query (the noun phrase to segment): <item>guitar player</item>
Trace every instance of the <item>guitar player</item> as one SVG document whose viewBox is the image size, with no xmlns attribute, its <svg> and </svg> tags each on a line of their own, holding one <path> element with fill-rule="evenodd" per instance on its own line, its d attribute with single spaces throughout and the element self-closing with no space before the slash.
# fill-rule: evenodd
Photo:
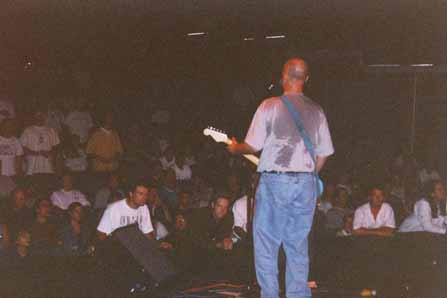
<svg viewBox="0 0 447 298">
<path fill-rule="evenodd" d="M 287 61 L 283 67 L 281 84 L 285 93 L 280 97 L 274 97 L 264 100 L 256 111 L 244 142 L 238 143 L 234 138 L 227 148 L 232 154 L 252 154 L 262 150 L 259 164 L 257 170 L 261 175 L 256 195 L 256 211 L 254 216 L 253 229 L 255 264 L 257 279 L 260 286 L 262 298 L 279 297 L 278 272 L 278 250 L 282 244 L 287 257 L 286 274 L 286 297 L 310 297 L 311 293 L 307 285 L 309 267 L 308 246 L 308 235 L 311 228 L 317 198 L 317 174 L 323 167 L 328 156 L 332 155 L 334 150 L 326 118 L 321 107 L 303 94 L 304 85 L 309 80 L 307 63 L 298 57 Z"/>
</svg>

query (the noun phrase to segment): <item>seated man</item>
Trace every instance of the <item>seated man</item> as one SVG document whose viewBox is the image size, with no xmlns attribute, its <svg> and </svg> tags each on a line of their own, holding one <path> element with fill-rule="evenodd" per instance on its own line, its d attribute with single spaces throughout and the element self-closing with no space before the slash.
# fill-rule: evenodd
<svg viewBox="0 0 447 298">
<path fill-rule="evenodd" d="M 165 238 L 164 238 L 160 244 L 160 248 L 165 251 L 174 258 L 175 263 L 185 270 L 192 269 L 194 265 L 193 250 L 193 244 L 192 239 L 191 230 L 189 226 L 189 219 L 186 214 L 182 212 L 178 212 L 175 217 L 175 223 L 173 229 L 169 235 Z"/>
<path fill-rule="evenodd" d="M 96 192 L 94 204 L 94 210 L 98 209 L 102 210 L 106 208 L 108 204 L 114 202 L 117 198 L 121 199 L 124 197 L 123 192 L 120 188 L 120 177 L 114 171 L 109 174 L 107 185 L 101 188 Z"/>
<path fill-rule="evenodd" d="M 55 224 L 51 222 L 51 215 L 52 205 L 51 201 L 47 198 L 42 198 L 37 201 L 35 206 L 36 214 L 35 220 L 30 228 L 30 232 L 33 243 L 33 250 L 39 254 L 50 254 L 55 250 L 53 250 L 58 243 L 57 232 L 57 228 Z"/>
<path fill-rule="evenodd" d="M 86 255 L 88 252 L 89 237 L 90 235 L 89 230 L 87 224 L 83 220 L 83 212 L 82 205 L 78 202 L 72 202 L 68 208 L 68 221 L 60 228 L 59 233 L 59 237 L 62 246 L 63 254 L 69 256 L 73 256 Z"/>
<path fill-rule="evenodd" d="M 154 239 L 153 227 L 149 210 L 146 204 L 150 187 L 144 182 L 137 182 L 132 189 L 127 198 L 120 200 L 109 205 L 108 206 L 103 215 L 97 228 L 98 240 L 106 240 L 109 235 L 114 231 L 119 228 L 134 224 L 137 224 L 142 233 L 146 235 L 149 239 Z"/>
<path fill-rule="evenodd" d="M 233 223 L 233 217 L 229 210 L 231 199 L 226 195 L 218 195 L 212 203 L 210 208 L 202 208 L 193 210 L 191 218 L 191 228 L 194 240 L 194 244 L 200 249 L 211 251 L 216 249 L 231 250 L 233 244 L 231 239 Z"/>
<path fill-rule="evenodd" d="M 56 210 L 62 211 L 66 211 L 70 205 L 75 202 L 79 203 L 83 206 L 90 206 L 90 202 L 86 198 L 84 194 L 78 190 L 74 189 L 73 184 L 73 178 L 71 174 L 67 173 L 63 175 L 62 181 L 63 187 L 61 190 L 53 192 L 51 196 L 51 200 Z"/>
<path fill-rule="evenodd" d="M 395 221 L 393 209 L 389 204 L 384 202 L 384 195 L 383 190 L 379 187 L 376 186 L 371 188 L 368 198 L 369 202 L 357 208 L 354 215 L 353 230 L 353 235 L 358 236 L 391 236 L 395 228 Z"/>
<path fill-rule="evenodd" d="M 27 193 L 23 188 L 16 188 L 12 193 L 11 199 L 7 201 L 5 206 L 0 209 L 0 225 L 2 226 L 3 234 L 3 248 L 6 249 L 15 242 L 18 232 L 25 229 L 29 227 L 33 217 L 32 211 L 26 207 Z"/>
</svg>

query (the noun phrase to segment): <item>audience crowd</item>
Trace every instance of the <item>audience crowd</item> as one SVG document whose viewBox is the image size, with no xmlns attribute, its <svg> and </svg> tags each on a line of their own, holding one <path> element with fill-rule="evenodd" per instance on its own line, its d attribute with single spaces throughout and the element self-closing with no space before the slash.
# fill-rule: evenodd
<svg viewBox="0 0 447 298">
<path fill-rule="evenodd" d="M 130 116 L 117 108 L 98 107 L 81 98 L 68 98 L 64 101 L 38 105 L 15 107 L 12 101 L 0 103 L 0 205 L 0 255 L 6 261 L 22 260 L 34 255 L 67 256 L 96 256 L 99 252 L 96 248 L 113 241 L 113 231 L 135 223 L 144 235 L 158 242 L 159 248 L 182 268 L 193 271 L 213 270 L 234 272 L 236 268 L 250 266 L 250 224 L 254 211 L 254 196 L 258 175 L 254 166 L 247 160 L 229 155 L 223 147 L 197 132 L 192 132 L 189 124 L 182 127 L 181 119 L 171 119 L 170 112 L 162 109 L 146 116 L 136 112 Z M 446 234 L 446 198 L 445 183 L 431 158 L 419 163 L 408 152 L 402 152 L 387 164 L 380 179 L 361 172 L 338 169 L 325 176 L 325 189 L 318 201 L 312 235 L 329 241 L 322 249 L 329 250 L 331 237 L 362 237 L 367 236 L 392 237 L 395 233 L 420 232 Z M 177 121 L 176 130 L 170 127 Z"/>
</svg>

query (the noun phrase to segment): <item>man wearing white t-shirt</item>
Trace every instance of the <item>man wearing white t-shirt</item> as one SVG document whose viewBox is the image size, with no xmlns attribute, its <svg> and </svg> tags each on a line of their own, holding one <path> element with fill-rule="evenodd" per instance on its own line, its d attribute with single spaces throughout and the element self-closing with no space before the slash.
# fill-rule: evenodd
<svg viewBox="0 0 447 298">
<path fill-rule="evenodd" d="M 357 208 L 354 215 L 353 230 L 353 235 L 358 236 L 382 236 L 386 237 L 392 235 L 396 227 L 394 213 L 392 208 L 389 204 L 384 202 L 384 194 L 381 188 L 377 187 L 373 187 L 370 191 L 368 198 L 369 202 Z"/>
<path fill-rule="evenodd" d="M 54 173 L 54 160 L 55 148 L 60 142 L 58 134 L 55 129 L 44 126 L 45 117 L 43 112 L 39 110 L 35 112 L 35 124 L 30 126 L 25 129 L 20 138 L 26 157 L 27 167 L 27 175 L 42 174 L 50 174 Z"/>
<path fill-rule="evenodd" d="M 53 192 L 51 196 L 51 200 L 54 206 L 59 209 L 64 211 L 68 209 L 71 203 L 77 202 L 84 206 L 91 206 L 90 202 L 88 201 L 83 193 L 73 188 L 73 177 L 69 174 L 65 174 L 62 179 L 63 179 L 63 187 L 61 190 Z"/>
<path fill-rule="evenodd" d="M 179 180 L 184 181 L 191 180 L 192 176 L 192 171 L 190 166 L 185 163 L 185 158 L 183 154 L 178 154 L 175 159 L 175 162 L 173 166 L 176 175 L 176 179 Z"/>
<path fill-rule="evenodd" d="M 130 192 L 128 198 L 109 204 L 103 215 L 97 228 L 98 240 L 104 240 L 117 229 L 137 223 L 140 230 L 148 239 L 154 239 L 153 228 L 150 215 L 149 210 L 146 204 L 150 187 L 143 182 L 140 182 L 135 184 L 132 192 Z"/>
<path fill-rule="evenodd" d="M 70 129 L 71 133 L 79 136 L 82 144 L 86 143 L 88 140 L 89 134 L 93 126 L 93 122 L 92 118 L 90 114 L 87 110 L 83 109 L 83 102 L 78 102 L 74 110 L 69 113 L 66 117 L 64 121 L 65 125 Z"/>
<path fill-rule="evenodd" d="M 7 119 L 2 122 L 1 126 L 0 137 L 0 151 L 1 171 L 1 175 L 10 177 L 22 174 L 22 158 L 24 153 L 22 146 L 19 141 L 14 135 L 14 125 L 13 120 Z"/>
</svg>

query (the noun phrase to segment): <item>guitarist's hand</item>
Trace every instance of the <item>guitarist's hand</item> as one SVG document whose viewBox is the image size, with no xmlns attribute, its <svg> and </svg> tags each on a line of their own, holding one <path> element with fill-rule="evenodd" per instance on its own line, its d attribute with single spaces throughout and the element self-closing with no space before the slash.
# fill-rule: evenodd
<svg viewBox="0 0 447 298">
<path fill-rule="evenodd" d="M 227 149 L 230 153 L 235 154 L 237 153 L 237 149 L 238 143 L 235 137 L 232 137 L 231 142 L 228 144 Z"/>
</svg>

